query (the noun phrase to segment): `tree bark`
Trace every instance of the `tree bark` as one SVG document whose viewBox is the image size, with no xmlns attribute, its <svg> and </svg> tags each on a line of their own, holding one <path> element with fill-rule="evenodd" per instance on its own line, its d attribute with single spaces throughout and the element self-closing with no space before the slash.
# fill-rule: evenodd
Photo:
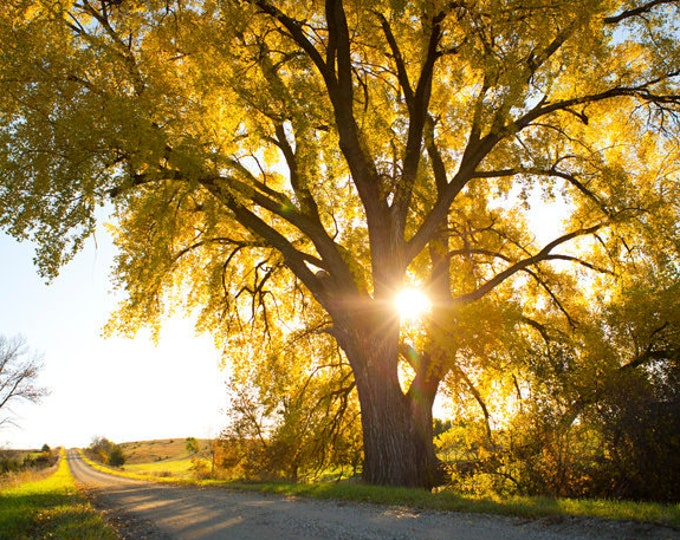
<svg viewBox="0 0 680 540">
<path fill-rule="evenodd" d="M 419 384 L 417 379 L 408 393 L 404 393 L 399 382 L 398 371 L 398 360 L 399 326 L 397 316 L 384 313 L 382 317 L 360 317 L 336 330 L 336 338 L 345 352 L 354 371 L 361 408 L 364 450 L 363 479 L 369 484 L 431 489 L 443 480 L 441 463 L 436 457 L 433 442 L 432 407 L 437 384 Z"/>
</svg>

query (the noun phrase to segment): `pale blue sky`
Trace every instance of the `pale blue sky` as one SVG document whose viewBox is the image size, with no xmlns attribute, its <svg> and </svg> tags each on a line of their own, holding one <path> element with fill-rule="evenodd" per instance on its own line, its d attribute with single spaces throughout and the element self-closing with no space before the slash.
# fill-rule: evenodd
<svg viewBox="0 0 680 540">
<path fill-rule="evenodd" d="M 154 346 L 144 332 L 135 340 L 100 337 L 101 329 L 117 302 L 108 278 L 114 252 L 110 238 L 101 230 L 95 240 L 89 240 L 86 247 L 52 284 L 46 286 L 33 265 L 33 246 L 26 242 L 20 243 L 0 232 L 0 333 L 8 338 L 22 334 L 31 350 L 44 356 L 44 367 L 39 381 L 52 392 L 40 405 L 22 404 L 13 406 L 19 428 L 0 427 L 0 447 L 31 448 L 48 445 L 87 446 L 96 434 L 118 442 L 167 437 L 214 436 L 224 424 L 223 413 L 226 404 L 225 375 L 219 369 L 219 356 L 208 336 L 196 337 L 189 321 L 173 320 L 163 332 L 158 347 Z"/>
</svg>

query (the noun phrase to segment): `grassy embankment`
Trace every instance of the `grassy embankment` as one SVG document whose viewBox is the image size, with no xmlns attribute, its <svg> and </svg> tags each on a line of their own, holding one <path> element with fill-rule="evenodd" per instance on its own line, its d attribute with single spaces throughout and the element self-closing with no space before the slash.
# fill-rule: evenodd
<svg viewBox="0 0 680 540">
<path fill-rule="evenodd" d="M 464 496 L 445 490 L 438 493 L 431 493 L 420 490 L 368 486 L 357 483 L 345 483 L 325 482 L 310 484 L 270 483 L 239 483 L 214 480 L 198 480 L 192 477 L 192 456 L 185 450 L 183 439 L 137 442 L 123 444 L 130 461 L 123 469 L 111 469 L 97 464 L 96 467 L 121 475 L 150 480 L 158 480 L 188 484 L 220 486 L 243 490 L 254 490 L 285 495 L 310 497 L 393 505 L 402 505 L 435 510 L 509 515 L 530 518 L 576 515 L 618 520 L 633 520 L 653 523 L 680 528 L 680 505 L 604 500 L 582 500 L 541 497 L 480 497 Z M 206 441 L 201 441 L 202 448 Z"/>
<path fill-rule="evenodd" d="M 66 460 L 63 456 L 54 472 L 46 476 L 36 473 L 4 487 L 0 486 L 0 540 L 17 540 L 33 538 L 67 538 L 112 540 L 118 538 L 114 530 L 107 524 L 102 515 L 92 508 L 84 496 L 77 489 Z"/>
</svg>

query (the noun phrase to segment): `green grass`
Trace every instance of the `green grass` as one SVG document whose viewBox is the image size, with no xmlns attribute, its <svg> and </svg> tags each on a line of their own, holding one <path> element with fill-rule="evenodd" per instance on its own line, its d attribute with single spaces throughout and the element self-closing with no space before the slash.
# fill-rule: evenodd
<svg viewBox="0 0 680 540">
<path fill-rule="evenodd" d="M 63 456 L 55 473 L 46 478 L 22 483 L 18 486 L 8 487 L 0 490 L 0 539 L 15 540 L 38 538 L 75 538 L 83 540 L 112 540 L 118 538 L 113 528 L 108 525 L 101 514 L 94 510 L 83 495 L 77 489 L 66 460 Z"/>
</svg>

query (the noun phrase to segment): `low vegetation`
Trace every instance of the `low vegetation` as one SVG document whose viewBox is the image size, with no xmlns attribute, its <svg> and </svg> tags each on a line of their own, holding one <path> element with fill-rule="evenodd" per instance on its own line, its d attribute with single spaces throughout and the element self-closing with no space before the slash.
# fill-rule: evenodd
<svg viewBox="0 0 680 540">
<path fill-rule="evenodd" d="M 53 466 L 57 461 L 58 457 L 46 443 L 40 450 L 0 450 L 0 485 L 2 482 L 2 478 L 6 475 L 16 474 L 29 469 L 43 469 Z"/>
<path fill-rule="evenodd" d="M 95 511 L 76 487 L 74 480 L 70 473 L 66 460 L 62 459 L 52 474 L 32 472 L 32 478 L 24 477 L 22 482 L 0 488 L 0 540 L 13 540 L 33 538 L 76 538 L 82 540 L 112 540 L 118 538 L 114 530 L 107 524 L 102 515 Z"/>
</svg>

